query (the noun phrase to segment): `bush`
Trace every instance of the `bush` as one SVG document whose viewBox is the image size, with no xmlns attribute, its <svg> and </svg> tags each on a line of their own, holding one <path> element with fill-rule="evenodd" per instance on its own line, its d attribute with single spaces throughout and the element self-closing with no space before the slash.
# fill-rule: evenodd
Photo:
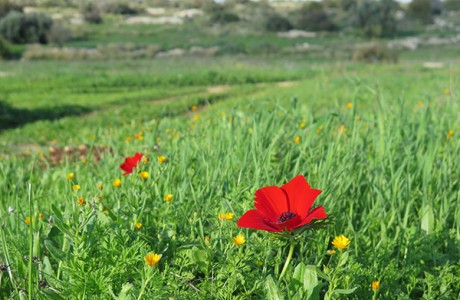
<svg viewBox="0 0 460 300">
<path fill-rule="evenodd" d="M 4 36 L 8 40 L 13 43 L 23 44 L 26 43 L 38 43 L 47 44 L 47 37 L 52 25 L 52 21 L 50 17 L 44 14 L 39 13 L 25 14 L 13 11 L 7 15 L 7 16 L 0 20 L 0 35 Z"/>
<path fill-rule="evenodd" d="M 265 21 L 265 26 L 264 26 L 267 31 L 277 32 L 284 31 L 288 31 L 294 28 L 288 19 L 280 15 L 275 13 L 268 16 Z"/>
<path fill-rule="evenodd" d="M 213 23 L 218 23 L 223 24 L 232 22 L 236 22 L 240 19 L 238 15 L 232 11 L 231 6 L 214 3 L 210 3 L 204 7 L 205 12 L 210 15 L 210 21 Z"/>
<path fill-rule="evenodd" d="M 22 7 L 16 4 L 11 2 L 8 0 L 0 0 L 0 19 L 7 15 L 10 11 L 13 11 L 22 12 Z"/>
<path fill-rule="evenodd" d="M 70 30 L 62 25 L 62 24 L 57 23 L 53 23 L 53 24 L 49 32 L 47 37 L 49 42 L 56 45 L 61 46 L 67 41 L 68 41 L 72 38 L 72 34 Z"/>
<path fill-rule="evenodd" d="M 379 63 L 383 62 L 392 63 L 396 63 L 398 60 L 397 53 L 380 44 L 371 44 L 360 48 L 356 49 L 353 55 L 353 61 L 359 61 L 369 63 Z"/>
<path fill-rule="evenodd" d="M 369 38 L 376 37 L 385 37 L 394 35 L 397 31 L 397 27 L 398 23 L 396 17 L 396 13 L 400 6 L 393 0 L 382 0 L 378 1 L 366 0 L 361 1 L 352 1 L 348 6 L 349 8 L 347 12 L 348 20 L 351 26 L 353 27 L 362 35 Z"/>
<path fill-rule="evenodd" d="M 408 8 L 408 12 L 411 17 L 418 20 L 424 24 L 429 24 L 433 23 L 432 10 L 431 1 L 429 0 L 412 0 L 409 4 Z"/>
<path fill-rule="evenodd" d="M 0 35 L 0 59 L 7 59 L 11 57 L 12 55 L 12 51 L 11 51 L 9 43 L 2 37 Z"/>
<path fill-rule="evenodd" d="M 85 21 L 89 23 L 95 24 L 99 24 L 103 21 L 102 19 L 100 10 L 98 6 L 91 2 L 88 2 L 81 7 L 81 12 Z"/>
<path fill-rule="evenodd" d="M 444 3 L 444 8 L 448 11 L 460 11 L 460 0 L 446 0 Z"/>
<path fill-rule="evenodd" d="M 106 13 L 118 14 L 123 15 L 135 15 L 139 14 L 143 12 L 143 10 L 135 7 L 126 2 L 122 2 L 118 1 L 120 2 L 110 2 L 104 5 L 103 5 L 101 10 Z"/>
<path fill-rule="evenodd" d="M 315 2 L 303 5 L 298 14 L 299 14 L 296 27 L 303 30 L 320 31 L 332 31 L 337 30 L 337 27 L 330 16 L 326 11 L 321 3 Z"/>
</svg>

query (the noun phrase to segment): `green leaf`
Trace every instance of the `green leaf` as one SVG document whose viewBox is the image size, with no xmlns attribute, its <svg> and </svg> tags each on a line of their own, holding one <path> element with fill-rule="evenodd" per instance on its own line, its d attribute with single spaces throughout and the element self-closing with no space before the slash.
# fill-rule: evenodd
<svg viewBox="0 0 460 300">
<path fill-rule="evenodd" d="M 337 267 L 338 268 L 339 268 L 346 264 L 348 260 L 349 256 L 349 253 L 347 252 L 343 252 L 342 254 L 341 252 L 340 262 Z"/>
<path fill-rule="evenodd" d="M 319 300 L 319 289 L 317 271 L 317 267 L 313 265 L 306 265 L 302 263 L 296 266 L 293 275 L 293 279 L 300 282 L 303 290 L 306 294 L 304 299 L 315 300 Z"/>
<path fill-rule="evenodd" d="M 272 300 L 280 300 L 285 298 L 281 295 L 279 288 L 275 282 L 274 281 L 271 275 L 268 275 L 266 278 L 265 282 L 265 286 L 267 293 L 267 299 Z"/>
<path fill-rule="evenodd" d="M 355 288 L 349 289 L 338 289 L 334 290 L 335 295 L 336 294 L 340 294 L 347 295 L 353 293 L 357 288 L 356 286 Z"/>
<path fill-rule="evenodd" d="M 61 261 L 65 259 L 66 255 L 66 254 L 57 247 L 55 246 L 53 241 L 49 240 L 45 240 L 44 243 L 44 244 L 46 248 L 53 257 Z"/>
<path fill-rule="evenodd" d="M 427 205 L 423 210 L 421 222 L 421 229 L 425 231 L 427 234 L 431 234 L 434 230 L 434 221 L 435 223 L 434 217 L 434 213 L 431 207 L 432 206 Z"/>
</svg>

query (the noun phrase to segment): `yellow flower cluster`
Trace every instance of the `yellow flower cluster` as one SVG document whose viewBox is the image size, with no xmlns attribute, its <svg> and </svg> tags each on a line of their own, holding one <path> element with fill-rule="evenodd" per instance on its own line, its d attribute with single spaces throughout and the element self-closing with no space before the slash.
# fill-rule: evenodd
<svg viewBox="0 0 460 300">
<path fill-rule="evenodd" d="M 224 221 L 229 221 L 233 220 L 234 214 L 230 212 L 226 212 L 228 213 L 219 213 L 219 220 L 223 221 L 226 220 Z"/>
</svg>

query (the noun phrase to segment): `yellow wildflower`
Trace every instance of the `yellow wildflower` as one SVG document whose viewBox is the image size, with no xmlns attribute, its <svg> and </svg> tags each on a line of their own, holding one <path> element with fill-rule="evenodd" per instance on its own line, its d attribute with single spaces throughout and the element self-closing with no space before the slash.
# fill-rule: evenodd
<svg viewBox="0 0 460 300">
<path fill-rule="evenodd" d="M 163 163 L 166 162 L 166 157 L 164 156 L 159 156 L 157 159 L 159 163 Z"/>
<path fill-rule="evenodd" d="M 43 219 L 44 218 L 44 214 L 43 213 L 39 213 L 39 216 L 38 214 L 39 219 Z"/>
<path fill-rule="evenodd" d="M 305 128 L 305 124 L 306 125 L 304 121 L 302 121 L 299 125 L 300 128 Z"/>
<path fill-rule="evenodd" d="M 418 101 L 418 105 L 417 103 L 418 107 L 423 107 L 424 103 L 422 101 Z"/>
<path fill-rule="evenodd" d="M 75 191 L 79 191 L 81 188 L 81 186 L 77 184 L 76 184 L 72 186 L 72 190 Z"/>
<path fill-rule="evenodd" d="M 153 252 L 148 254 L 144 257 L 144 259 L 148 266 L 152 267 L 156 266 L 159 262 L 161 258 L 160 255 L 157 254 Z"/>
<path fill-rule="evenodd" d="M 233 220 L 234 214 L 230 212 L 226 212 L 228 213 L 219 213 L 219 220 L 224 221 L 224 220 L 229 221 Z"/>
<path fill-rule="evenodd" d="M 240 234 L 236 236 L 233 239 L 233 243 L 238 246 L 239 246 L 243 245 L 246 241 L 244 235 L 242 234 Z"/>
<path fill-rule="evenodd" d="M 227 212 L 225 215 L 225 220 L 229 221 L 233 220 L 234 214 L 235 213 Z"/>
<path fill-rule="evenodd" d="M 164 196 L 164 200 L 168 203 L 172 200 L 173 196 L 172 194 L 165 194 Z"/>
<path fill-rule="evenodd" d="M 301 139 L 299 136 L 296 136 L 294 140 L 294 141 L 296 144 L 300 143 Z"/>
<path fill-rule="evenodd" d="M 196 111 L 197 110 L 197 106 L 193 105 L 191 108 L 192 111 Z"/>
<path fill-rule="evenodd" d="M 98 189 L 101 190 L 103 189 L 103 183 L 98 183 L 97 186 Z"/>
<path fill-rule="evenodd" d="M 115 179 L 112 184 L 114 187 L 118 187 L 117 188 L 121 186 L 121 180 L 119 179 Z"/>
<path fill-rule="evenodd" d="M 341 250 L 346 248 L 349 246 L 350 242 L 350 240 L 346 237 L 343 235 L 339 235 L 341 236 L 337 236 L 333 239 L 332 244 L 334 247 Z"/>
<path fill-rule="evenodd" d="M 148 163 L 149 162 L 149 158 L 144 156 L 143 161 L 145 162 L 143 163 Z"/>
<path fill-rule="evenodd" d="M 78 201 L 77 199 L 77 203 L 80 207 L 81 206 L 85 205 L 86 201 L 85 203 L 84 197 L 79 197 Z"/>
<path fill-rule="evenodd" d="M 449 130 L 447 136 L 448 141 L 450 138 L 451 140 L 452 135 L 453 137 L 454 131 L 453 130 Z"/>
<path fill-rule="evenodd" d="M 374 292 L 378 291 L 380 288 L 380 282 L 378 281 L 373 281 L 372 284 L 372 288 Z"/>
<path fill-rule="evenodd" d="M 141 224 L 143 223 L 137 222 L 135 225 L 136 229 L 139 230 L 141 229 L 143 225 Z"/>
<path fill-rule="evenodd" d="M 350 103 L 346 103 L 348 104 L 346 105 L 348 109 L 352 109 L 353 108 L 353 104 L 349 102 Z"/>
<path fill-rule="evenodd" d="M 28 226 L 33 220 L 34 219 L 30 217 L 26 217 L 24 221 Z"/>
<path fill-rule="evenodd" d="M 332 249 L 331 250 L 327 250 L 327 254 L 330 255 L 336 254 L 336 251 Z"/>
<path fill-rule="evenodd" d="M 340 125 L 338 128 L 338 133 L 343 133 L 349 130 L 344 126 L 346 125 Z"/>
<path fill-rule="evenodd" d="M 125 141 L 125 142 L 129 142 L 132 141 L 132 137 L 130 136 L 126 138 Z"/>
<path fill-rule="evenodd" d="M 446 87 L 443 91 L 445 95 L 446 93 L 446 95 L 450 94 L 450 90 L 447 88 Z"/>
<path fill-rule="evenodd" d="M 205 236 L 205 238 L 204 239 L 207 244 L 211 243 L 210 242 L 210 237 L 209 236 Z"/>
<path fill-rule="evenodd" d="M 196 122 L 199 120 L 199 116 L 197 115 L 196 115 L 193 117 L 193 121 Z"/>
<path fill-rule="evenodd" d="M 66 177 L 67 177 L 67 179 L 71 181 L 71 179 L 72 181 L 75 175 L 74 172 L 69 172 L 71 173 L 68 173 Z"/>
<path fill-rule="evenodd" d="M 139 140 L 143 140 L 143 133 L 141 132 L 134 134 L 134 138 L 138 139 Z"/>
<path fill-rule="evenodd" d="M 146 171 L 143 171 L 139 173 L 140 178 L 144 180 L 148 179 L 149 175 L 150 174 Z"/>
</svg>

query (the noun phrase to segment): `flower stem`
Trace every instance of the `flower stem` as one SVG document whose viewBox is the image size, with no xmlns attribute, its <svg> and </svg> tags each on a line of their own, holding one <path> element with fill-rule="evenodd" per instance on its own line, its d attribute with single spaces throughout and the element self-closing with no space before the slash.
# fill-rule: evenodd
<svg viewBox="0 0 460 300">
<path fill-rule="evenodd" d="M 289 252 L 279 278 L 278 281 L 282 281 L 281 280 L 286 272 L 287 269 L 290 262 L 292 258 L 295 246 L 295 241 L 292 237 L 291 239 Z"/>
</svg>

